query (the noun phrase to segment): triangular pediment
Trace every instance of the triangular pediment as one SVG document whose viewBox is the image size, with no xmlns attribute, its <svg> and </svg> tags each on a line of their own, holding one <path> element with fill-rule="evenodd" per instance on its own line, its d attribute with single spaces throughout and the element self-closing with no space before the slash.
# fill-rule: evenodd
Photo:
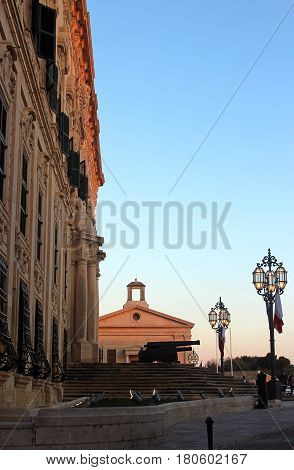
<svg viewBox="0 0 294 470">
<path fill-rule="evenodd" d="M 99 328 L 108 327 L 118 328 L 141 327 L 156 327 L 184 328 L 193 329 L 194 324 L 185 320 L 147 308 L 140 306 L 133 306 L 129 308 L 126 308 L 104 315 L 99 318 Z"/>
</svg>

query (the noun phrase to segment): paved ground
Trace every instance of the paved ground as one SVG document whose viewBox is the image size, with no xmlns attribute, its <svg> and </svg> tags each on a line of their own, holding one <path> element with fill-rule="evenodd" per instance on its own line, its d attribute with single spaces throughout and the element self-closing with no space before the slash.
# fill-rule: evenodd
<svg viewBox="0 0 294 470">
<path fill-rule="evenodd" d="M 282 407 L 265 410 L 253 410 L 245 412 L 228 414 L 212 417 L 214 421 L 214 449 L 258 450 L 269 449 L 273 450 L 294 449 L 294 402 L 283 402 Z M 205 420 L 202 419 L 176 425 L 170 428 L 164 441 L 150 446 L 153 449 L 174 449 L 178 450 L 193 449 L 207 449 L 207 440 Z"/>
</svg>

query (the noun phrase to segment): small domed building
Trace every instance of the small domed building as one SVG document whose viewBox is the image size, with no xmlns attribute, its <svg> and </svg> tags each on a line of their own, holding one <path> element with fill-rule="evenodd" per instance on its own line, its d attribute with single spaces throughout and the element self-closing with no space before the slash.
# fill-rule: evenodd
<svg viewBox="0 0 294 470">
<path fill-rule="evenodd" d="M 129 363 L 138 361 L 138 354 L 140 350 L 147 342 L 164 341 L 191 341 L 191 331 L 194 326 L 194 324 L 185 320 L 151 309 L 145 299 L 145 290 L 146 286 L 141 282 L 136 279 L 127 285 L 127 300 L 122 309 L 107 314 L 100 317 L 99 322 L 99 345 L 101 353 L 100 357 L 106 363 Z M 182 363 L 188 363 L 188 356 L 189 352 L 179 352 L 179 361 Z M 139 292 L 139 300 L 134 300 L 134 294 Z"/>
</svg>

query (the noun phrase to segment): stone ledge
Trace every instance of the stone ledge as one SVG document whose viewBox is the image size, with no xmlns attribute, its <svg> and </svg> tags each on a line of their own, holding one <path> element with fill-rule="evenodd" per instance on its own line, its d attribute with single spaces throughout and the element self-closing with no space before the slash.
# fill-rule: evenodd
<svg viewBox="0 0 294 470">
<path fill-rule="evenodd" d="M 210 399 L 160 405 L 151 407 L 97 408 L 86 409 L 82 408 L 45 408 L 36 410 L 31 414 L 32 420 L 31 426 L 24 426 L 24 422 L 14 433 L 14 440 L 6 444 L 5 448 L 25 449 L 23 448 L 39 449 L 122 449 L 138 448 L 142 445 L 164 437 L 168 428 L 175 424 L 207 416 L 253 409 L 255 404 L 255 397 L 242 397 L 218 399 Z M 7 423 L 9 416 L 9 410 L 6 411 L 4 427 L 0 422 L 0 446 L 2 447 L 9 429 L 14 429 L 15 423 Z M 25 445 L 25 439 L 31 444 Z"/>
<path fill-rule="evenodd" d="M 12 375 L 11 373 L 3 371 L 0 371 L 0 385 L 1 385 L 8 381 Z"/>
</svg>

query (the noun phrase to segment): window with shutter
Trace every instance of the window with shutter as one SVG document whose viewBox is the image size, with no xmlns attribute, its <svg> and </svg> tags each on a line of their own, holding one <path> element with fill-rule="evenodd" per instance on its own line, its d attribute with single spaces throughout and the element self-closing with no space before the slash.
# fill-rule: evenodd
<svg viewBox="0 0 294 470">
<path fill-rule="evenodd" d="M 22 165 L 22 172 L 21 191 L 20 212 L 20 230 L 25 237 L 26 233 L 26 222 L 28 214 L 27 213 L 27 202 L 28 188 L 27 184 L 28 180 L 28 164 L 27 160 L 23 154 Z"/>
<path fill-rule="evenodd" d="M 33 0 L 32 7 L 32 30 L 34 37 L 35 41 L 36 51 L 39 57 L 50 61 L 55 62 L 56 50 L 56 10 L 39 3 L 37 0 Z"/>
<path fill-rule="evenodd" d="M 52 332 L 52 381 L 57 382 L 62 382 L 64 378 L 63 370 L 59 355 L 59 341 L 58 328 L 58 324 L 57 320 L 53 317 Z"/>
<path fill-rule="evenodd" d="M 68 265 L 68 256 L 66 251 L 65 250 L 64 257 L 64 299 L 67 300 L 67 283 Z"/>
<path fill-rule="evenodd" d="M 18 336 L 18 367 L 17 371 L 24 375 L 33 375 L 35 368 L 35 355 L 34 351 L 32 347 L 31 339 L 30 320 L 29 299 L 28 288 L 26 284 L 22 281 L 20 282 L 19 303 L 19 313 Z"/>
<path fill-rule="evenodd" d="M 40 262 L 41 261 L 41 257 L 42 239 L 42 227 L 43 223 L 42 214 L 42 195 L 39 191 L 38 198 L 38 210 L 37 229 L 37 258 Z"/>
<path fill-rule="evenodd" d="M 80 179 L 79 196 L 82 200 L 87 201 L 88 195 L 88 178 L 86 175 L 86 163 L 84 160 L 80 165 Z"/>
<path fill-rule="evenodd" d="M 17 363 L 17 356 L 16 351 L 13 345 L 9 331 L 8 325 L 7 312 L 7 273 L 8 269 L 5 259 L 0 256 L 0 370 L 9 372 L 13 371 L 16 367 Z"/>
<path fill-rule="evenodd" d="M 55 224 L 54 235 L 54 250 L 53 269 L 53 279 L 55 286 L 57 283 L 58 263 L 58 229 L 56 225 Z"/>
<path fill-rule="evenodd" d="M 103 349 L 101 348 L 99 348 L 98 357 L 98 361 L 99 363 L 103 363 L 103 358 L 104 354 L 103 353 Z"/>
<path fill-rule="evenodd" d="M 42 307 L 38 300 L 36 301 L 35 316 L 35 337 L 34 348 L 36 359 L 36 365 L 34 373 L 34 377 L 42 379 L 46 379 L 49 375 L 51 371 L 51 369 L 44 350 L 44 329 L 43 312 Z"/>
<path fill-rule="evenodd" d="M 0 97 L 0 200 L 3 200 L 4 192 L 5 169 L 5 155 L 6 147 L 5 143 L 6 139 L 6 128 L 7 112 L 3 102 L 2 101 Z"/>
<path fill-rule="evenodd" d="M 79 196 L 83 201 L 87 201 L 88 195 L 88 177 L 82 174 L 80 174 L 80 181 Z"/>
<path fill-rule="evenodd" d="M 58 132 L 58 136 L 60 144 L 61 147 L 61 100 L 60 95 L 59 93 L 57 100 L 57 105 L 56 122 Z"/>
<path fill-rule="evenodd" d="M 57 114 L 58 112 L 58 104 L 59 106 L 58 99 L 58 68 L 54 63 L 46 61 L 46 88 L 48 93 L 48 97 L 51 109 Z"/>
<path fill-rule="evenodd" d="M 59 120 L 60 127 L 59 125 L 60 133 L 60 141 L 62 152 L 63 153 L 68 157 L 69 157 L 69 117 L 63 112 L 61 112 L 59 117 L 60 121 Z"/>
<path fill-rule="evenodd" d="M 67 368 L 67 362 L 68 344 L 68 332 L 65 328 L 64 330 L 64 334 L 63 351 L 63 376 L 65 377 L 66 372 Z"/>
<path fill-rule="evenodd" d="M 74 186 L 78 188 L 80 187 L 80 154 L 77 152 L 72 151 L 74 150 L 70 150 L 69 154 L 68 165 L 68 174 L 70 185 Z"/>
</svg>

